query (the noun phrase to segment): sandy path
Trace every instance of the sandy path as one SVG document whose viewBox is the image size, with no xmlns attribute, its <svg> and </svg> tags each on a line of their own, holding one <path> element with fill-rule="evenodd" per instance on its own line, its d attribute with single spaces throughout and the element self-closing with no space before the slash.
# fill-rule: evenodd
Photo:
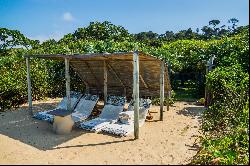
<svg viewBox="0 0 250 166">
<path fill-rule="evenodd" d="M 80 129 L 74 129 L 70 135 L 57 135 L 52 132 L 52 124 L 31 118 L 27 112 L 27 106 L 25 105 L 14 111 L 8 111 L 4 113 L 0 113 L 0 164 L 187 164 L 197 151 L 197 146 L 193 145 L 199 133 L 200 116 L 204 108 L 185 102 L 176 102 L 173 107 L 170 107 L 170 111 L 164 113 L 164 121 L 158 121 L 159 117 L 159 106 L 152 106 L 151 112 L 154 117 L 152 121 L 147 122 L 140 129 L 140 140 L 133 140 L 133 135 L 121 138 L 110 135 L 92 133 L 84 131 Z M 44 109 L 53 108 L 57 103 L 58 99 L 54 99 L 49 101 L 41 101 L 34 104 L 36 109 Z"/>
</svg>

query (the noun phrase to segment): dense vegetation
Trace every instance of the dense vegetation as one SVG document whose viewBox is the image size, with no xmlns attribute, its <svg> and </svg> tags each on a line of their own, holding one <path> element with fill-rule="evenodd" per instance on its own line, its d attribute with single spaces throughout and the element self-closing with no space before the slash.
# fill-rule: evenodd
<svg viewBox="0 0 250 166">
<path fill-rule="evenodd" d="M 204 131 L 204 135 L 202 139 L 202 148 L 194 159 L 192 164 L 228 164 L 232 165 L 237 164 L 249 164 L 249 154 L 248 150 L 249 146 L 249 98 L 248 94 L 249 90 L 249 75 L 242 70 L 240 66 L 235 65 L 231 67 L 219 67 L 207 75 L 207 85 L 210 91 L 213 95 L 211 103 L 209 107 L 205 112 L 203 116 L 203 120 L 202 129 Z"/>
<path fill-rule="evenodd" d="M 164 59 L 171 64 L 171 82 L 174 92 L 178 86 L 188 83 L 197 93 L 193 94 L 196 98 L 204 96 L 205 85 L 211 94 L 211 101 L 203 116 L 203 122 L 202 126 L 203 136 L 201 140 L 202 144 L 201 149 L 192 162 L 194 164 L 249 164 L 248 154 L 249 138 L 249 98 L 248 94 L 249 90 L 249 27 L 245 26 L 237 27 L 238 19 L 229 19 L 229 26 L 221 25 L 219 20 L 211 20 L 209 24 L 194 32 L 191 28 L 174 33 L 171 31 L 167 31 L 163 34 L 158 34 L 151 31 L 135 34 L 131 34 L 123 27 L 114 25 L 109 22 L 91 22 L 89 26 L 85 27 L 79 28 L 74 32 L 66 35 L 58 41 L 51 39 L 42 43 L 27 38 L 18 31 L 0 27 L 0 112 L 12 107 L 16 107 L 27 101 L 26 65 L 23 56 L 25 54 L 70 54 L 104 52 L 112 52 L 131 51 L 137 48 L 142 51 Z M 65 95 L 64 66 L 63 62 L 36 59 L 32 59 L 31 67 L 32 87 L 33 100 L 40 99 L 46 97 L 53 97 Z M 84 91 L 84 85 L 79 83 L 79 76 L 70 68 L 71 76 L 71 86 L 73 90 Z M 215 69 L 205 76 L 206 66 L 206 61 L 213 55 L 215 55 Z M 176 79 L 177 76 L 186 77 L 181 79 L 181 84 Z M 154 99 L 156 105 L 160 100 Z"/>
</svg>

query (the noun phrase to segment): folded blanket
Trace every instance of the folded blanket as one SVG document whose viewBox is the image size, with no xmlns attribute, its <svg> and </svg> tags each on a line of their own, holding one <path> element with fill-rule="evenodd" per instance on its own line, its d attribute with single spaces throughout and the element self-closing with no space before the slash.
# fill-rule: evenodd
<svg viewBox="0 0 250 166">
<path fill-rule="evenodd" d="M 134 130 L 134 110 L 133 101 L 131 101 L 128 108 L 128 111 L 122 112 L 119 115 L 119 117 L 116 122 L 112 123 L 113 124 L 108 124 L 104 127 L 102 129 L 103 132 L 107 132 L 108 133 L 117 135 L 122 136 L 126 136 L 133 132 Z M 151 104 L 151 100 L 149 99 L 140 99 L 139 112 L 139 127 L 140 127 L 144 124 L 146 117 L 147 114 Z"/>
<path fill-rule="evenodd" d="M 134 127 L 133 123 L 131 124 L 126 124 L 116 123 L 112 123 L 114 124 L 109 124 L 102 128 L 102 131 L 105 132 L 112 134 L 118 135 L 121 136 L 126 136 L 133 132 L 134 131 Z"/>
<path fill-rule="evenodd" d="M 44 111 L 35 113 L 33 116 L 35 118 L 40 120 L 44 120 L 49 122 L 52 123 L 54 119 L 54 116 L 48 113 L 54 110 L 47 110 L 49 111 Z"/>
<path fill-rule="evenodd" d="M 91 120 L 80 124 L 80 128 L 85 129 L 91 131 L 97 132 L 101 130 L 102 128 L 108 124 L 112 123 L 113 121 L 111 120 L 99 118 L 96 118 Z"/>
</svg>

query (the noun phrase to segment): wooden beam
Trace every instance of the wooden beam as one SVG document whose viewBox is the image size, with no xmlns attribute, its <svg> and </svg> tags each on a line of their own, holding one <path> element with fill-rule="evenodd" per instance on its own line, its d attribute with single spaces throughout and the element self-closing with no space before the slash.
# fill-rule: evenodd
<svg viewBox="0 0 250 166">
<path fill-rule="evenodd" d="M 163 117 L 164 105 L 164 76 L 165 66 L 165 62 L 163 61 L 161 62 L 161 66 L 160 81 L 160 120 L 163 121 Z"/>
<path fill-rule="evenodd" d="M 81 80 L 82 80 L 85 85 L 85 91 L 86 93 L 90 93 L 89 87 L 89 83 L 84 79 L 85 77 L 80 74 L 82 73 L 77 72 L 76 73 Z M 77 67 L 74 66 L 74 63 L 71 63 L 71 67 L 72 67 L 74 71 L 77 71 Z"/>
<path fill-rule="evenodd" d="M 134 61 L 133 66 L 133 93 L 134 93 L 133 95 L 134 99 L 133 97 L 134 103 L 134 133 L 135 139 L 139 139 L 139 58 L 138 53 L 136 50 L 133 55 L 133 63 Z"/>
<path fill-rule="evenodd" d="M 106 64 L 108 68 L 109 70 L 110 68 L 110 70 L 115 76 L 119 81 L 124 88 L 126 88 L 125 84 L 124 84 L 116 72 L 111 65 L 107 62 L 106 63 Z"/>
<path fill-rule="evenodd" d="M 110 59 L 106 58 L 101 59 L 97 58 L 96 59 L 92 58 L 94 59 L 70 59 L 74 62 L 85 61 L 90 62 L 99 61 L 99 62 L 104 60 L 109 61 L 114 61 L 119 62 L 117 61 L 122 62 L 133 62 L 133 60 L 131 59 L 118 59 L 112 58 L 114 59 L 108 58 Z M 158 59 L 141 59 L 140 62 L 157 62 L 161 60 Z M 49 58 L 42 58 L 45 59 L 51 59 Z M 61 60 L 59 59 L 52 59 L 55 60 Z"/>
<path fill-rule="evenodd" d="M 112 59 L 116 60 L 123 59 L 128 59 L 132 61 L 132 58 L 133 52 L 117 52 L 115 53 L 98 53 L 80 54 L 73 54 L 68 55 L 64 54 L 49 54 L 31 55 L 25 55 L 25 57 L 40 58 L 42 58 L 64 60 L 64 58 L 70 59 L 71 60 L 76 59 L 89 60 L 87 59 L 91 60 L 95 59 L 102 60 Z M 155 60 L 153 59 L 160 60 L 148 54 L 141 52 L 140 53 L 141 57 L 141 61 L 146 60 Z"/>
<path fill-rule="evenodd" d="M 209 98 L 208 95 L 209 97 L 208 92 L 208 88 L 206 84 L 205 87 L 205 102 L 204 106 L 207 107 L 209 103 Z M 206 66 L 205 77 L 209 72 L 209 65 L 210 65 L 208 60 Z"/>
<path fill-rule="evenodd" d="M 139 75 L 139 77 L 141 81 L 146 88 L 148 88 L 148 87 L 147 83 L 146 83 L 141 75 Z"/>
<path fill-rule="evenodd" d="M 71 104 L 70 89 L 70 82 L 69 67 L 69 59 L 65 58 L 65 73 L 66 85 L 66 89 L 67 103 L 67 109 L 68 111 L 72 111 L 71 108 Z"/>
<path fill-rule="evenodd" d="M 32 92 L 31 87 L 32 89 L 31 85 L 30 72 L 30 61 L 29 63 L 30 58 L 26 58 L 27 73 L 27 77 L 28 91 L 28 97 L 29 111 L 31 115 L 33 114 L 32 107 Z"/>
<path fill-rule="evenodd" d="M 91 74 L 92 74 L 96 81 L 97 86 L 100 88 L 99 80 L 98 80 L 93 71 L 88 62 L 84 61 L 84 62 L 89 70 L 90 70 Z"/>
<path fill-rule="evenodd" d="M 142 74 L 139 74 L 139 78 L 145 87 L 148 88 L 148 87 L 147 83 L 146 83 L 141 75 Z M 131 63 L 133 63 L 132 61 Z"/>
<path fill-rule="evenodd" d="M 85 83 L 85 88 L 86 88 L 85 92 L 88 93 L 90 93 L 90 89 L 88 84 Z"/>
<path fill-rule="evenodd" d="M 171 94 L 170 96 L 170 91 L 168 89 L 167 98 L 167 111 L 169 111 L 170 107 L 169 101 Z"/>
<path fill-rule="evenodd" d="M 104 70 L 103 68 L 104 72 L 104 104 L 106 104 L 107 100 L 107 68 L 106 61 L 104 61 Z"/>
<path fill-rule="evenodd" d="M 81 74 L 77 72 L 77 74 L 78 74 L 80 78 L 83 82 L 85 85 L 85 91 L 86 93 L 90 93 L 90 88 L 89 83 L 85 77 L 86 76 L 84 76 Z"/>
<path fill-rule="evenodd" d="M 165 71 L 165 72 L 167 76 L 167 82 L 166 86 L 167 92 L 167 111 L 169 111 L 170 107 L 169 101 L 171 96 L 171 92 L 170 87 L 171 83 L 170 82 L 170 66 L 169 68 L 170 63 L 168 61 L 167 66 L 167 67 Z"/>
<path fill-rule="evenodd" d="M 126 86 L 123 91 L 123 96 L 126 96 L 127 94 Z"/>
<path fill-rule="evenodd" d="M 83 79 L 79 76 L 85 85 L 85 91 L 86 93 L 90 93 L 89 83 L 85 80 Z"/>
<path fill-rule="evenodd" d="M 212 55 L 207 62 L 206 67 L 206 74 L 205 72 L 206 76 L 212 69 L 214 65 L 213 64 L 213 60 L 214 62 L 215 55 Z M 210 102 L 211 98 L 211 95 L 209 91 L 207 86 L 205 86 L 205 107 L 207 107 L 211 101 Z"/>
</svg>

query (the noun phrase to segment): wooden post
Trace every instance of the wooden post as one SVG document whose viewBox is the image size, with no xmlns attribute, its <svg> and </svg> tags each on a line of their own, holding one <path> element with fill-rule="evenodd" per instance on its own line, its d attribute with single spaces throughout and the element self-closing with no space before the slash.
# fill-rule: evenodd
<svg viewBox="0 0 250 166">
<path fill-rule="evenodd" d="M 207 60 L 206 69 L 206 76 L 211 70 L 212 72 L 212 69 L 214 65 L 213 64 L 215 56 L 216 55 L 212 55 L 208 61 Z M 207 88 L 207 84 L 205 87 L 205 106 L 206 108 L 209 104 L 211 99 L 211 94 Z"/>
<path fill-rule="evenodd" d="M 164 76 L 165 66 L 165 62 L 163 61 L 161 61 L 161 66 L 160 81 L 160 120 L 163 121 L 163 117 L 164 105 Z"/>
<path fill-rule="evenodd" d="M 33 114 L 32 107 L 32 94 L 31 87 L 32 89 L 31 85 L 30 72 L 30 67 L 29 58 L 26 58 L 27 73 L 27 77 L 28 89 L 28 97 L 29 111 L 31 115 Z"/>
<path fill-rule="evenodd" d="M 107 65 L 105 60 L 104 62 L 104 104 L 106 104 L 107 100 Z"/>
<path fill-rule="evenodd" d="M 123 95 L 126 96 L 127 95 L 126 88 L 124 88 L 123 91 Z"/>
<path fill-rule="evenodd" d="M 171 95 L 169 89 L 167 92 L 167 111 L 169 111 L 170 107 L 169 100 Z"/>
<path fill-rule="evenodd" d="M 170 86 L 169 85 L 171 84 L 170 79 L 170 66 L 169 68 L 170 64 L 168 61 L 168 70 L 167 68 L 168 81 L 166 85 L 167 85 L 167 111 L 169 111 L 170 103 L 169 105 L 169 100 L 171 96 Z"/>
<path fill-rule="evenodd" d="M 89 86 L 85 84 L 86 89 L 86 93 L 90 93 Z"/>
<path fill-rule="evenodd" d="M 209 60 L 208 69 L 208 71 L 212 71 L 212 69 L 214 65 L 213 66 L 214 63 L 215 55 L 212 55 Z"/>
<path fill-rule="evenodd" d="M 169 60 L 168 63 L 168 76 L 170 82 L 171 74 L 171 64 Z"/>
<path fill-rule="evenodd" d="M 206 108 L 208 105 L 208 97 L 207 90 L 207 86 L 205 83 L 205 103 L 204 104 Z M 205 77 L 208 73 L 208 64 L 206 64 L 206 68 Z"/>
<path fill-rule="evenodd" d="M 139 62 L 138 51 L 134 51 L 133 58 L 133 88 L 133 92 L 134 108 L 134 133 L 135 139 L 139 139 Z"/>
<path fill-rule="evenodd" d="M 66 85 L 66 89 L 67 103 L 67 109 L 68 111 L 72 111 L 71 108 L 71 104 L 70 89 L 70 82 L 69 67 L 69 59 L 65 58 L 65 73 Z"/>
</svg>

